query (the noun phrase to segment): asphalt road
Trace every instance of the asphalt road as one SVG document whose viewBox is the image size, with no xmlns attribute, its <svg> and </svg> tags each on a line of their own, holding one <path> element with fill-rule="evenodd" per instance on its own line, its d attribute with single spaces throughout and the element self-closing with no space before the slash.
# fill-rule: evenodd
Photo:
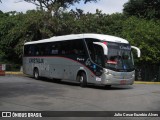
<svg viewBox="0 0 160 120">
<path fill-rule="evenodd" d="M 82 88 L 76 83 L 71 83 L 64 81 L 60 83 L 53 82 L 53 80 L 44 79 L 36 80 L 30 77 L 24 76 L 18 76 L 9 75 L 5 76 L 0 76 L 0 111 L 160 111 L 160 85 L 151 85 L 135 84 L 131 86 L 114 86 L 109 89 L 99 86 L 95 86 L 91 85 L 86 88 Z M 127 118 L 130 119 L 132 118 Z"/>
</svg>

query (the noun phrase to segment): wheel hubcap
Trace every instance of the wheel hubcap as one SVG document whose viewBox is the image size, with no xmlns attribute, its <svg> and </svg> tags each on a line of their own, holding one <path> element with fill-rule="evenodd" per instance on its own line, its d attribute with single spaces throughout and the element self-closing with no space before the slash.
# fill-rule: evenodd
<svg viewBox="0 0 160 120">
<path fill-rule="evenodd" d="M 37 70 L 35 73 L 35 78 L 39 77 L 38 76 Z"/>
<path fill-rule="evenodd" d="M 82 83 L 84 78 L 83 77 L 82 75 L 80 78 L 80 82 Z"/>
</svg>

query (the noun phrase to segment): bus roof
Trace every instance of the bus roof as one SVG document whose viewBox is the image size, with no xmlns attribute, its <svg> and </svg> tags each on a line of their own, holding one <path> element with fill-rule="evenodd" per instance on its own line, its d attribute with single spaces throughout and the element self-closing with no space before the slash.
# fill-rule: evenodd
<svg viewBox="0 0 160 120">
<path fill-rule="evenodd" d="M 59 41 L 72 40 L 87 38 L 92 38 L 104 41 L 107 41 L 121 43 L 128 43 L 128 41 L 124 39 L 117 37 L 108 35 L 98 34 L 93 34 L 89 33 L 87 34 L 74 34 L 61 36 L 57 36 L 46 39 L 35 41 L 30 42 L 26 42 L 25 45 L 32 44 L 45 43 Z"/>
</svg>

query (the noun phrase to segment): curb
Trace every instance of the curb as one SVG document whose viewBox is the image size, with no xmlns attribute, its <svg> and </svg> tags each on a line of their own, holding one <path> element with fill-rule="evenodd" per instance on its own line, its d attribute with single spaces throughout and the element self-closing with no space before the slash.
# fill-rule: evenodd
<svg viewBox="0 0 160 120">
<path fill-rule="evenodd" d="M 10 71 L 12 72 L 5 72 L 6 75 L 23 75 L 23 72 L 14 72 Z"/>
<path fill-rule="evenodd" d="M 156 84 L 160 85 L 160 82 L 151 82 L 139 81 L 135 81 L 134 84 Z"/>
</svg>

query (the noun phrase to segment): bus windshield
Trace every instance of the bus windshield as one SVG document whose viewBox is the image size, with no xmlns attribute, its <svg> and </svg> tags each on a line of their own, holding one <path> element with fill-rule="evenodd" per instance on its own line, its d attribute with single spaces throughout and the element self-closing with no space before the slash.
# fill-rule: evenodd
<svg viewBox="0 0 160 120">
<path fill-rule="evenodd" d="M 112 70 L 119 71 L 133 71 L 134 69 L 134 64 L 133 57 L 131 51 L 131 46 L 128 44 L 120 43 L 106 42 L 108 43 L 104 43 L 107 45 L 108 49 L 108 55 L 105 59 L 105 67 Z"/>
</svg>

